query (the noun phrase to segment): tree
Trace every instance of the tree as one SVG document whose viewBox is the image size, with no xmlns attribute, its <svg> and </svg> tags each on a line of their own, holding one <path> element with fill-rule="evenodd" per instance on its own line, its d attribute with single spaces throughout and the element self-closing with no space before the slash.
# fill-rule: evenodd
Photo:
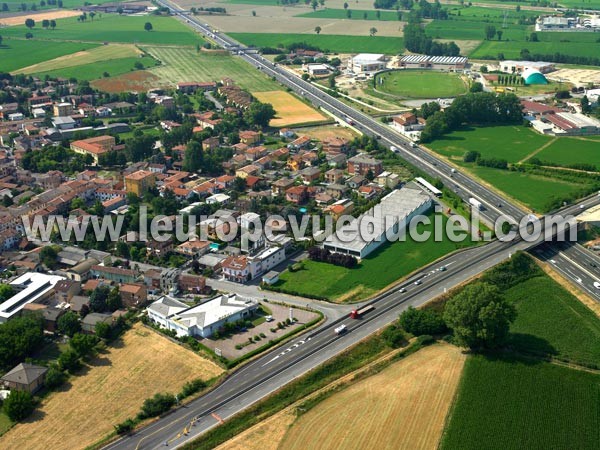
<svg viewBox="0 0 600 450">
<path fill-rule="evenodd" d="M 143 404 L 140 412 L 137 416 L 141 419 L 155 417 L 167 411 L 176 404 L 176 400 L 173 394 L 165 394 L 157 393 L 154 397 L 146 399 Z"/>
<path fill-rule="evenodd" d="M 35 27 L 35 21 L 33 19 L 29 18 L 25 20 L 25 26 L 30 29 L 33 29 L 31 28 Z"/>
<path fill-rule="evenodd" d="M 483 92 L 483 87 L 482 83 L 478 82 L 475 82 L 471 84 L 470 88 L 470 92 L 474 93 L 475 92 Z"/>
<path fill-rule="evenodd" d="M 72 337 L 77 333 L 81 331 L 81 326 L 78 315 L 71 311 L 66 312 L 66 313 L 59 317 L 57 324 L 58 331 L 62 334 Z"/>
<path fill-rule="evenodd" d="M 491 284 L 483 282 L 476 282 L 466 286 L 462 291 L 447 302 L 444 312 L 444 319 L 448 327 L 453 330 L 455 338 L 459 345 L 468 347 L 474 350 L 489 348 L 496 348 L 504 343 L 508 335 L 510 323 L 514 321 L 516 314 L 514 306 L 506 301 L 497 287 Z"/>
<path fill-rule="evenodd" d="M 153 27 L 151 23 L 150 22 L 146 22 L 144 26 L 145 31 L 149 31 L 148 32 L 153 30 Z"/>
<path fill-rule="evenodd" d="M 89 15 L 93 22 L 93 20 L 96 14 L 94 11 L 91 11 L 89 14 Z"/>
<path fill-rule="evenodd" d="M 52 364 L 49 368 L 45 376 L 44 381 L 46 388 L 51 389 L 55 389 L 61 386 L 66 380 L 66 374 L 62 371 L 60 369 L 56 364 Z"/>
<path fill-rule="evenodd" d="M 41 315 L 29 313 L 22 316 L 13 318 L 8 322 L 0 325 L 0 368 L 10 368 L 32 354 L 44 345 L 44 333 L 43 331 L 44 321 Z"/>
<path fill-rule="evenodd" d="M 188 143 L 185 151 L 183 163 L 183 170 L 194 173 L 199 171 L 203 167 L 204 154 L 202 146 L 199 142 L 193 140 Z"/>
<path fill-rule="evenodd" d="M 7 3 L 2 3 L 2 11 L 5 12 L 9 11 L 9 7 Z"/>
<path fill-rule="evenodd" d="M 585 94 L 581 99 L 580 103 L 582 112 L 584 114 L 589 114 L 592 110 L 588 97 Z"/>
<path fill-rule="evenodd" d="M 256 12 L 254 9 L 252 12 L 252 16 L 255 17 L 256 17 Z"/>
<path fill-rule="evenodd" d="M 347 2 L 344 2 L 343 7 L 345 10 L 348 9 L 349 6 Z"/>
<path fill-rule="evenodd" d="M 416 336 L 441 334 L 447 330 L 445 323 L 441 315 L 430 309 L 416 309 L 411 306 L 400 315 L 399 322 L 403 329 Z"/>
<path fill-rule="evenodd" d="M 56 21 L 54 20 L 50 20 L 50 27 L 53 31 L 55 29 L 56 25 Z"/>
<path fill-rule="evenodd" d="M 14 288 L 9 284 L 2 283 L 1 285 L 0 283 L 0 303 L 1 303 L 7 300 L 12 297 L 15 293 Z"/>
<path fill-rule="evenodd" d="M 90 355 L 94 352 L 94 347 L 99 343 L 99 338 L 94 335 L 80 333 L 76 333 L 71 339 L 69 343 L 72 349 L 79 355 L 83 357 Z"/>
<path fill-rule="evenodd" d="M 43 20 L 42 21 L 42 26 L 45 30 L 46 29 L 48 28 L 50 23 L 49 20 L 45 19 Z"/>
<path fill-rule="evenodd" d="M 351 19 L 352 15 L 352 11 L 349 9 L 346 10 L 346 15 L 348 19 Z"/>
<path fill-rule="evenodd" d="M 274 118 L 276 113 L 272 105 L 268 103 L 263 103 L 257 101 L 252 103 L 244 114 L 244 118 L 249 125 L 253 126 L 264 127 L 268 126 L 270 120 Z"/>
<path fill-rule="evenodd" d="M 516 6 L 516 11 L 519 12 L 521 11 L 521 6 L 519 5 Z"/>
<path fill-rule="evenodd" d="M 539 40 L 537 33 L 533 32 L 530 35 L 529 40 L 532 42 L 538 42 Z"/>
<path fill-rule="evenodd" d="M 501 30 L 497 30 L 496 33 L 497 37 L 499 41 L 502 39 L 503 31 Z"/>
<path fill-rule="evenodd" d="M 58 257 L 58 253 L 54 246 L 50 245 L 46 245 L 48 246 L 44 246 L 40 252 L 40 258 L 42 263 L 50 269 L 54 269 L 56 266 Z"/>
<path fill-rule="evenodd" d="M 314 30 L 317 33 L 315 34 L 320 34 L 321 30 L 322 30 L 320 26 L 316 26 Z"/>
<path fill-rule="evenodd" d="M 103 312 L 107 310 L 107 303 L 108 297 L 110 293 L 110 288 L 104 285 L 100 285 L 94 290 L 90 296 L 90 307 L 91 311 L 96 312 Z"/>
<path fill-rule="evenodd" d="M 116 10 L 119 15 L 122 15 L 123 13 L 123 9 L 122 7 L 118 7 L 120 8 L 116 8 L 118 9 Z"/>
<path fill-rule="evenodd" d="M 373 28 L 370 28 L 369 32 L 370 36 L 374 36 L 377 32 L 378 31 L 375 27 L 371 27 Z"/>
<path fill-rule="evenodd" d="M 118 286 L 115 286 L 110 292 L 107 299 L 107 307 L 109 311 L 113 312 L 123 307 L 122 299 L 121 298 L 119 288 Z"/>
<path fill-rule="evenodd" d="M 496 30 L 495 26 L 491 25 L 486 25 L 484 29 L 484 32 L 486 40 L 491 40 L 496 34 Z"/>
<path fill-rule="evenodd" d="M 28 391 L 13 390 L 6 399 L 3 404 L 3 410 L 12 421 L 16 422 L 21 421 L 28 417 L 33 412 L 35 405 L 32 395 Z"/>
<path fill-rule="evenodd" d="M 74 372 L 81 367 L 80 356 L 76 351 L 70 348 L 61 353 L 58 359 L 58 363 L 61 370 L 65 370 L 70 372 Z"/>
<path fill-rule="evenodd" d="M 312 8 L 315 12 L 318 6 L 318 1 L 316 0 L 312 0 L 311 5 Z"/>
<path fill-rule="evenodd" d="M 381 18 L 381 11 L 379 10 L 376 11 L 376 16 L 377 20 L 380 20 Z"/>
<path fill-rule="evenodd" d="M 108 323 L 104 322 L 98 322 L 95 326 L 95 335 L 102 339 L 110 339 L 112 331 L 111 327 Z"/>
</svg>

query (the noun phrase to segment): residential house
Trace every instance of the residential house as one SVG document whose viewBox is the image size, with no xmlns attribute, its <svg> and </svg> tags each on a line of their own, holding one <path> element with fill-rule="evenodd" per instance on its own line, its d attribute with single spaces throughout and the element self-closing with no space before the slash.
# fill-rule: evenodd
<svg viewBox="0 0 600 450">
<path fill-rule="evenodd" d="M 82 319 L 81 323 L 82 331 L 89 334 L 95 334 L 96 325 L 99 323 L 106 323 L 112 325 L 113 320 L 112 316 L 108 314 L 96 313 L 89 313 Z"/>
<path fill-rule="evenodd" d="M 119 290 L 120 297 L 124 307 L 128 308 L 132 308 L 139 307 L 145 304 L 147 300 L 147 290 L 145 284 L 133 283 L 127 283 L 120 285 Z"/>
<path fill-rule="evenodd" d="M 347 169 L 350 174 L 359 174 L 365 176 L 370 173 L 374 176 L 379 175 L 383 170 L 383 166 L 381 161 L 373 158 L 365 154 L 360 154 L 353 157 L 348 160 L 348 167 Z"/>
<path fill-rule="evenodd" d="M 308 190 L 306 186 L 294 186 L 289 188 L 285 192 L 286 196 L 286 200 L 292 203 L 298 204 L 302 204 L 307 200 L 308 196 Z"/>
<path fill-rule="evenodd" d="M 156 175 L 152 172 L 143 170 L 139 170 L 131 174 L 125 176 L 125 185 L 127 193 L 133 193 L 139 197 L 143 196 L 144 192 L 151 188 L 155 186 L 156 180 Z"/>
<path fill-rule="evenodd" d="M 308 167 L 301 171 L 300 175 L 302 179 L 305 184 L 309 184 L 313 182 L 318 181 L 321 175 L 321 170 L 317 167 Z"/>
<path fill-rule="evenodd" d="M 186 256 L 193 257 L 198 257 L 206 253 L 210 250 L 210 242 L 201 240 L 190 240 L 179 245 L 175 248 L 175 252 L 179 253 Z"/>
<path fill-rule="evenodd" d="M 5 374 L 0 380 L 5 385 L 11 390 L 20 391 L 25 391 L 34 394 L 43 387 L 45 378 L 48 368 L 25 363 L 21 363 Z"/>
<path fill-rule="evenodd" d="M 330 184 L 339 184 L 344 178 L 344 171 L 340 169 L 331 169 L 325 172 L 325 181 Z"/>
<path fill-rule="evenodd" d="M 206 278 L 202 276 L 186 273 L 182 273 L 179 277 L 178 282 L 178 286 L 181 292 L 189 292 L 199 294 L 203 293 L 207 289 L 206 282 Z"/>
<path fill-rule="evenodd" d="M 273 182 L 271 185 L 272 194 L 276 196 L 280 196 L 285 195 L 287 189 L 288 189 L 294 185 L 294 180 L 287 178 L 282 178 Z"/>
<path fill-rule="evenodd" d="M 239 134 L 240 141 L 245 144 L 251 146 L 251 145 L 255 145 L 261 142 L 262 138 L 262 134 L 259 132 L 254 131 L 250 130 L 245 130 L 247 131 L 240 131 Z"/>
</svg>

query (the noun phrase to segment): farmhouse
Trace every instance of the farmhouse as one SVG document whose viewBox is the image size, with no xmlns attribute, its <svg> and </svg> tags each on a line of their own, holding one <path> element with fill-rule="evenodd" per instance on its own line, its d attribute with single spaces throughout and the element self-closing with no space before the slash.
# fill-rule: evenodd
<svg viewBox="0 0 600 450">
<path fill-rule="evenodd" d="M 357 74 L 361 73 L 365 73 L 376 72 L 382 70 L 386 68 L 386 60 L 385 55 L 381 54 L 377 54 L 361 53 L 349 59 L 348 69 L 352 72 Z"/>
<path fill-rule="evenodd" d="M 10 285 L 17 293 L 7 300 L 0 304 L 0 323 L 4 323 L 20 313 L 23 308 L 28 304 L 33 303 L 41 303 L 45 300 L 54 295 L 54 288 L 57 283 L 65 278 L 61 276 L 44 274 L 35 272 L 31 272 L 22 275 L 11 282 Z"/>
<path fill-rule="evenodd" d="M 348 254 L 360 258 L 364 258 L 383 244 L 388 241 L 388 237 L 398 236 L 407 226 L 412 218 L 429 210 L 432 204 L 431 198 L 418 190 L 405 187 L 393 191 L 382 199 L 380 203 L 350 223 L 340 228 L 337 232 L 330 235 L 323 244 L 324 248 L 334 252 Z M 363 233 L 358 233 L 361 222 L 366 220 L 371 230 L 372 239 L 366 239 Z M 343 238 L 339 239 L 340 233 Z"/>
<path fill-rule="evenodd" d="M 417 54 L 411 55 L 404 56 L 400 59 L 399 66 L 405 69 L 424 69 L 447 70 L 451 71 L 462 70 L 466 68 L 468 62 L 468 58 L 459 56 L 454 57 L 421 55 Z"/>
<path fill-rule="evenodd" d="M 154 322 L 162 327 L 176 332 L 178 337 L 189 336 L 207 338 L 224 326 L 228 322 L 233 322 L 250 317 L 258 307 L 259 303 L 255 299 L 243 297 L 236 294 L 224 294 L 192 307 L 174 298 L 166 296 L 162 297 L 147 308 L 148 317 Z"/>
</svg>

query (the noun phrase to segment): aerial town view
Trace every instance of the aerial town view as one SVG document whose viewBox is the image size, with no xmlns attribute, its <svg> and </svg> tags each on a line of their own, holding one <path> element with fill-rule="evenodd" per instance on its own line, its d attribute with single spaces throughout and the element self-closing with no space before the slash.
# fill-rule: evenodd
<svg viewBox="0 0 600 450">
<path fill-rule="evenodd" d="M 600 0 L 0 0 L 0 450 L 600 450 Z"/>
</svg>

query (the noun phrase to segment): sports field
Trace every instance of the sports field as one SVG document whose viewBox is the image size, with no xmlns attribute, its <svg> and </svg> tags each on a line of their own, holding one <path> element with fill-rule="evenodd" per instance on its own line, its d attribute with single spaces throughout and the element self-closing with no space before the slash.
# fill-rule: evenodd
<svg viewBox="0 0 600 450">
<path fill-rule="evenodd" d="M 288 430 L 278 448 L 282 450 L 301 450 L 309 448 L 330 449 L 363 449 L 367 448 L 388 449 L 435 449 L 440 439 L 446 415 L 450 406 L 459 381 L 465 358 L 459 349 L 448 344 L 439 344 L 424 348 L 402 360 L 393 364 L 379 373 L 361 381 L 327 398 L 299 417 Z"/>
<path fill-rule="evenodd" d="M 36 40 L 40 39 L 56 41 L 60 40 L 110 42 L 128 43 L 193 45 L 203 42 L 202 38 L 174 18 L 162 16 L 120 16 L 116 14 L 102 14 L 102 17 L 96 16 L 93 21 L 89 19 L 84 22 L 79 22 L 74 18 L 58 19 L 56 29 L 43 29 L 39 22 L 31 31 L 23 25 L 6 28 L 2 30 L 3 37 L 16 37 L 23 38 L 27 32 L 31 32 Z M 144 25 L 147 21 L 153 25 L 153 30 L 149 32 L 144 30 Z M 46 47 L 51 47 L 54 43 L 37 43 Z"/>
<path fill-rule="evenodd" d="M 303 269 L 295 272 L 286 271 L 281 274 L 280 280 L 276 286 L 286 292 L 322 297 L 337 302 L 362 300 L 425 265 L 457 249 L 471 244 L 469 237 L 462 243 L 453 243 L 446 239 L 440 242 L 435 242 L 433 236 L 425 242 L 416 242 L 407 235 L 406 242 L 397 242 L 385 244 L 366 258 L 365 257 L 355 269 L 349 269 L 327 263 L 305 260 Z M 433 231 L 433 224 L 428 226 L 418 226 L 420 231 Z M 442 222 L 445 226 L 446 218 L 442 216 Z"/>
<path fill-rule="evenodd" d="M 274 108 L 277 114 L 275 118 L 271 120 L 269 125 L 275 127 L 283 127 L 322 121 L 327 119 L 327 117 L 289 93 L 281 90 L 276 91 L 258 92 L 254 94 L 257 99 L 264 103 L 270 103 Z"/>
<path fill-rule="evenodd" d="M 315 46 L 326 52 L 353 53 L 357 53 L 366 52 L 373 53 L 396 54 L 405 50 L 402 37 L 370 36 L 332 35 L 268 33 L 227 33 L 233 38 L 247 45 L 253 45 L 259 47 L 282 47 L 294 43 L 300 43 L 304 42 L 310 45 Z"/>
<path fill-rule="evenodd" d="M 545 449 L 564 450 L 597 448 L 600 436 L 600 375 L 558 366 L 544 362 L 523 361 L 508 357 L 488 357 L 477 355 L 467 359 L 455 402 L 441 444 L 441 449 L 481 450 L 486 449 L 518 450 L 523 449 Z"/>
<path fill-rule="evenodd" d="M 400 71 L 385 72 L 377 76 L 375 80 L 377 90 L 400 97 L 407 98 L 435 98 L 454 97 L 466 93 L 468 89 L 466 84 L 459 75 L 452 73 L 445 73 L 434 71 L 406 70 L 398 70 Z"/>
<path fill-rule="evenodd" d="M 192 48 L 146 46 L 142 48 L 151 55 L 162 62 L 162 66 L 151 69 L 150 72 L 155 75 L 164 83 L 172 85 L 182 81 L 219 81 L 225 77 L 232 78 L 241 87 L 253 92 L 273 91 L 281 88 L 280 86 L 262 73 L 243 61 L 228 54 L 218 54 L 206 52 L 197 52 Z"/>
<path fill-rule="evenodd" d="M 124 58 L 134 58 L 143 53 L 136 47 L 128 44 L 112 44 L 114 45 L 99 46 L 86 51 L 77 52 L 39 63 L 20 69 L 14 72 L 27 74 L 43 72 L 73 67 L 103 61 L 107 61 Z"/>
<path fill-rule="evenodd" d="M 45 45 L 37 41 L 14 39 L 9 39 L 4 36 L 3 43 L 0 47 L 0 72 L 13 72 L 19 69 L 56 58 L 78 52 L 92 49 L 98 46 L 97 44 L 70 42 L 55 42 L 50 45 Z M 3 29 L 2 35 L 5 34 Z"/>
<path fill-rule="evenodd" d="M 43 399 L 41 406 L 26 423 L 18 424 L 2 437 L 0 447 L 8 449 L 32 449 L 51 448 L 55 450 L 68 450 L 85 448 L 113 431 L 113 426 L 136 414 L 144 400 L 159 392 L 177 393 L 185 382 L 198 378 L 206 380 L 223 373 L 221 368 L 139 324 L 123 336 L 121 345 L 109 348 L 108 352 L 99 356 L 81 375 L 70 378 L 66 388 Z"/>
</svg>

